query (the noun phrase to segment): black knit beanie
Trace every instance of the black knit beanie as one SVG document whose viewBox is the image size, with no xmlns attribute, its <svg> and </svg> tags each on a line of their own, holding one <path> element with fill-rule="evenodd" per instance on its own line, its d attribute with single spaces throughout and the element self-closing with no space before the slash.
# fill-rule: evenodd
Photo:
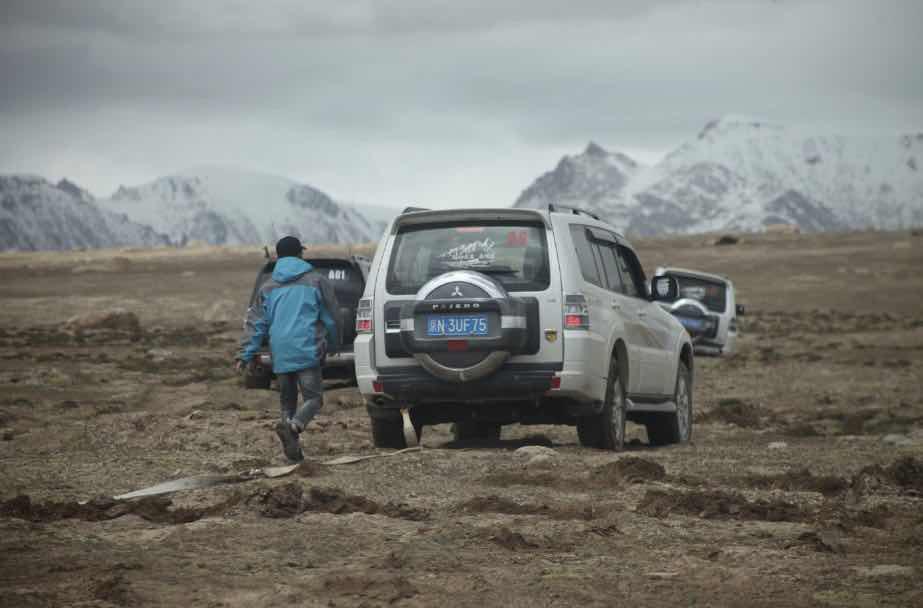
<svg viewBox="0 0 923 608">
<path fill-rule="evenodd" d="M 302 245 L 299 239 L 293 236 L 286 236 L 279 240 L 276 245 L 277 258 L 290 257 L 300 257 L 302 253 Z"/>
</svg>

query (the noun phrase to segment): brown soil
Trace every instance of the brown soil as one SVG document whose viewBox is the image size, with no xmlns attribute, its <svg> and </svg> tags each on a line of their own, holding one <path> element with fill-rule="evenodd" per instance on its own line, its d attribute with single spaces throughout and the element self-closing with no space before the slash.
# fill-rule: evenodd
<svg viewBox="0 0 923 608">
<path fill-rule="evenodd" d="M 648 516 L 662 518 L 674 514 L 679 514 L 709 519 L 728 519 L 801 522 L 809 518 L 797 505 L 781 500 L 749 500 L 739 495 L 721 491 L 702 492 L 698 491 L 689 492 L 668 490 L 648 490 L 638 505 L 637 511 Z"/>
<path fill-rule="evenodd" d="M 594 469 L 590 475 L 591 480 L 601 484 L 609 484 L 614 485 L 628 483 L 639 483 L 649 481 L 658 481 L 665 478 L 666 472 L 663 465 L 640 457 L 628 456 L 621 458 L 614 462 L 603 465 Z"/>
<path fill-rule="evenodd" d="M 890 487 L 900 492 L 906 492 L 919 496 L 923 496 L 923 460 L 918 459 L 911 456 L 906 456 L 885 467 L 878 465 L 869 465 L 858 472 L 852 479 L 851 485 L 857 492 L 872 493 Z"/>
<path fill-rule="evenodd" d="M 770 475 L 750 475 L 743 478 L 742 483 L 752 488 L 757 488 L 773 490 L 798 491 L 812 491 L 827 495 L 834 495 L 844 492 L 850 487 L 850 483 L 842 477 L 815 475 L 808 469 L 799 469 L 785 473 Z"/>
<path fill-rule="evenodd" d="M 324 408 L 302 437 L 308 462 L 287 478 L 255 480 L 124 503 L 104 498 L 183 476 L 235 473 L 284 462 L 272 427 L 278 415 L 278 392 L 243 389 L 231 368 L 246 298 L 263 255 L 258 249 L 0 254 L 0 606 L 472 606 L 747 605 L 770 606 L 923 606 L 923 399 L 920 389 L 923 372 L 923 240 L 900 233 L 842 235 L 747 235 L 734 246 L 715 247 L 716 235 L 635 243 L 650 275 L 659 264 L 676 264 L 726 274 L 736 281 L 739 301 L 746 306 L 738 357 L 695 359 L 695 441 L 687 445 L 650 449 L 643 427 L 630 423 L 626 453 L 614 454 L 580 447 L 572 427 L 505 427 L 501 441 L 452 444 L 448 425 L 423 430 L 424 451 L 337 466 L 319 464 L 337 456 L 375 454 L 363 402 L 353 387 L 329 383 Z M 532 468 L 513 450 L 538 443 L 555 449 L 551 467 Z M 131 313 L 74 320 L 117 309 Z"/>
</svg>

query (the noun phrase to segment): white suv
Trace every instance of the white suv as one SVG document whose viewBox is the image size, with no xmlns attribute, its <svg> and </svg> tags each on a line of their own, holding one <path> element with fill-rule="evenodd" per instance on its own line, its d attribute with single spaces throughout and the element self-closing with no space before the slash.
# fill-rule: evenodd
<svg viewBox="0 0 923 608">
<path fill-rule="evenodd" d="M 658 276 L 665 275 L 676 279 L 680 290 L 673 302 L 665 299 L 659 303 L 680 320 L 692 337 L 696 354 L 719 356 L 724 355 L 733 355 L 737 351 L 738 328 L 737 317 L 745 314 L 744 307 L 736 302 L 736 295 L 733 283 L 726 277 L 694 270 L 671 267 L 660 267 L 655 271 Z"/>
<path fill-rule="evenodd" d="M 655 277 L 650 291 L 636 254 L 624 238 L 595 216 L 569 208 L 550 207 L 548 211 L 515 208 L 430 211 L 410 208 L 393 220 L 377 249 L 356 318 L 355 363 L 358 386 L 366 400 L 376 447 L 406 446 L 402 412 L 409 417 L 418 435 L 423 425 L 453 422 L 456 440 L 498 438 L 503 424 L 575 424 L 582 445 L 617 450 L 624 446 L 626 419 L 645 425 L 651 444 L 688 442 L 692 431 L 693 348 L 690 337 L 680 322 L 653 300 L 675 300 L 679 287 L 672 277 Z"/>
</svg>

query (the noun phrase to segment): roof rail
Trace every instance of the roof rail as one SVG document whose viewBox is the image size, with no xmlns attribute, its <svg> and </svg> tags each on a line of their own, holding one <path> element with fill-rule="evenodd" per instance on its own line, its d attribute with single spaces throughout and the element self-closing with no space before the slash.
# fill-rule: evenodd
<svg viewBox="0 0 923 608">
<path fill-rule="evenodd" d="M 413 206 L 408 206 L 403 209 L 402 214 L 408 213 L 425 211 L 429 211 L 431 209 Z"/>
<path fill-rule="evenodd" d="M 581 214 L 586 215 L 596 220 L 601 221 L 598 215 L 580 208 L 570 206 L 550 204 L 549 203 L 548 208 L 550 212 L 564 212 L 569 211 L 575 215 L 579 215 Z"/>
</svg>

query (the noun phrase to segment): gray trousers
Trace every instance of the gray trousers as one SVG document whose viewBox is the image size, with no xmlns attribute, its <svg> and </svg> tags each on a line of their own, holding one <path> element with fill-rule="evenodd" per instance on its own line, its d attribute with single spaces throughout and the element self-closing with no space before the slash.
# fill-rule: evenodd
<svg viewBox="0 0 923 608">
<path fill-rule="evenodd" d="M 319 366 L 293 372 L 277 374 L 277 379 L 280 390 L 281 417 L 284 422 L 292 422 L 300 433 L 320 410 L 323 403 L 323 389 L 321 369 Z M 301 409 L 297 407 L 299 390 L 304 400 Z"/>
</svg>

